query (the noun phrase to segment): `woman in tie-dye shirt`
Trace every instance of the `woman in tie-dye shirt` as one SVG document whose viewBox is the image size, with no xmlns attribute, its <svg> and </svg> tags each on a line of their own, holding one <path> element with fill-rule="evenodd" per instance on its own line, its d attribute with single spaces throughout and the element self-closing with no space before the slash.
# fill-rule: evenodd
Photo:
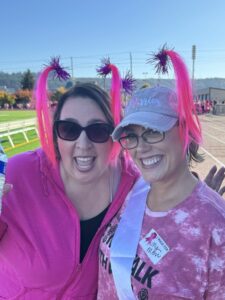
<svg viewBox="0 0 225 300">
<path fill-rule="evenodd" d="M 201 130 L 197 115 L 194 112 L 190 81 L 184 63 L 176 52 L 163 49 L 157 56 L 161 60 L 170 58 L 175 69 L 176 81 L 176 91 L 160 86 L 141 90 L 132 97 L 125 111 L 124 119 L 116 128 L 113 133 L 113 138 L 119 141 L 122 147 L 127 150 L 142 173 L 143 178 L 137 182 L 121 210 L 108 226 L 101 241 L 99 253 L 99 278 L 98 299 L 122 300 L 129 299 L 173 300 L 184 299 L 195 299 L 220 300 L 225 299 L 225 203 L 223 199 L 190 172 L 189 166 L 192 159 L 199 161 L 198 146 L 201 142 Z"/>
</svg>

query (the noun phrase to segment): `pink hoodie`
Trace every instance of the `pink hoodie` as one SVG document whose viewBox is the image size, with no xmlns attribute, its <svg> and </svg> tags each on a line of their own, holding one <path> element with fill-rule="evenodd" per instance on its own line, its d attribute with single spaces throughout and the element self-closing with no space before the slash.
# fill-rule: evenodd
<svg viewBox="0 0 225 300">
<path fill-rule="evenodd" d="M 58 170 L 52 170 L 44 153 L 39 150 L 18 155 L 10 159 L 7 169 L 7 181 L 13 184 L 14 188 L 3 200 L 3 210 L 0 222 L 0 233 L 2 233 L 0 245 L 0 299 L 47 300 L 96 299 L 98 270 L 98 252 L 99 242 L 107 224 L 118 211 L 132 187 L 138 177 L 138 172 L 130 165 L 126 166 L 124 162 L 120 184 L 116 195 L 81 264 L 79 260 L 80 256 L 80 222 L 78 214 L 71 202 L 65 195 L 63 184 Z M 9 226 L 4 231 L 4 222 Z"/>
</svg>

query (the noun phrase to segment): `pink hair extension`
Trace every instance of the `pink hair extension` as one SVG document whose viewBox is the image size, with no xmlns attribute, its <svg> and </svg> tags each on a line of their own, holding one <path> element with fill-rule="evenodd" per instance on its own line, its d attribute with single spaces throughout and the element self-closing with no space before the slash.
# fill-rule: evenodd
<svg viewBox="0 0 225 300">
<path fill-rule="evenodd" d="M 100 66 L 97 70 L 97 72 L 101 75 L 105 76 L 109 74 L 110 73 L 112 73 L 111 90 L 110 89 L 111 101 L 111 111 L 113 116 L 114 124 L 116 125 L 120 122 L 121 118 L 121 112 L 122 108 L 121 99 L 121 91 L 122 83 L 118 68 L 115 65 L 111 64 L 109 58 L 107 59 L 103 59 L 102 62 L 102 66 Z M 110 155 L 109 160 L 110 162 L 115 161 L 116 161 L 121 150 L 121 146 L 118 142 L 114 142 Z"/>
<path fill-rule="evenodd" d="M 39 77 L 37 84 L 36 95 L 36 109 L 38 121 L 39 134 L 41 145 L 44 151 L 53 165 L 56 165 L 56 160 L 53 142 L 52 125 L 52 119 L 49 112 L 49 102 L 46 88 L 47 78 L 49 73 L 52 69 L 52 67 L 47 67 L 41 74 Z"/>
<path fill-rule="evenodd" d="M 49 66 L 48 65 L 40 75 L 37 82 L 35 97 L 36 97 L 36 110 L 38 122 L 39 135 L 42 148 L 45 153 L 54 166 L 56 165 L 56 159 L 53 141 L 53 131 L 52 118 L 49 111 L 49 101 L 47 91 L 47 80 L 49 72 L 53 70 L 57 73 L 57 77 L 61 79 L 67 79 L 70 75 L 60 67 L 59 62 L 59 58 L 53 58 Z"/>
<path fill-rule="evenodd" d="M 112 73 L 111 93 L 111 108 L 115 125 L 116 125 L 120 122 L 121 116 L 121 80 L 119 72 L 116 66 L 112 64 L 110 64 L 111 69 Z"/>
<path fill-rule="evenodd" d="M 173 65 L 175 74 L 176 82 L 176 86 L 178 102 L 179 129 L 181 137 L 184 143 L 183 145 L 184 153 L 186 152 L 188 146 L 193 139 L 197 144 L 201 144 L 202 140 L 201 127 L 195 108 L 193 99 L 192 88 L 187 69 L 181 57 L 175 51 L 171 50 L 165 50 L 165 52 L 170 58 Z"/>
<path fill-rule="evenodd" d="M 120 122 L 121 118 L 121 106 L 122 108 L 121 101 L 121 80 L 119 72 L 116 66 L 112 64 L 110 64 L 111 72 L 112 72 L 112 76 L 111 91 L 110 90 L 111 96 L 111 109 L 114 121 L 115 126 L 116 125 Z M 112 161 L 116 161 L 119 154 L 121 150 L 120 144 L 118 142 L 114 142 L 110 156 L 109 160 Z"/>
</svg>

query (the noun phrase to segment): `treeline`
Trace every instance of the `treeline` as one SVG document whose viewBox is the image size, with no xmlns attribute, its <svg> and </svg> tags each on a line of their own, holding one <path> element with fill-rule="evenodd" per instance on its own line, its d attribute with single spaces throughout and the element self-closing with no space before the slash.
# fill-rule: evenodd
<svg viewBox="0 0 225 300">
<path fill-rule="evenodd" d="M 32 109 L 35 107 L 33 95 L 33 91 L 26 89 L 25 90 L 19 89 L 14 93 L 10 93 L 6 91 L 0 90 L 0 109 Z M 56 91 L 52 92 L 49 92 L 49 98 L 51 102 L 52 105 L 55 105 L 58 101 L 59 97 L 67 90 L 63 87 L 59 87 Z"/>
<path fill-rule="evenodd" d="M 25 72 L 21 72 L 9 74 L 8 73 L 0 72 L 0 108 L 33 108 L 33 90 L 38 74 L 28 70 Z M 70 79 L 66 81 L 61 81 L 55 78 L 50 74 L 48 79 L 48 83 L 49 97 L 53 104 L 57 101 L 62 94 L 66 90 L 71 87 L 74 83 L 79 82 L 94 82 L 105 88 L 106 90 L 110 89 L 111 82 L 111 78 L 76 78 Z M 211 87 L 214 88 L 220 88 L 225 89 L 225 78 L 207 78 L 205 79 L 196 79 L 194 83 L 194 91 Z M 147 86 L 153 86 L 159 84 L 170 87 L 174 86 L 174 81 L 170 79 L 159 79 L 148 78 L 144 79 L 137 79 L 135 84 L 137 89 Z"/>
<path fill-rule="evenodd" d="M 18 80 L 17 85 L 18 88 L 14 91 L 10 91 L 4 83 L 7 83 L 7 81 L 2 81 L 0 91 L 0 108 L 5 109 L 10 109 L 14 108 L 19 109 L 27 109 L 34 108 L 34 97 L 33 93 L 34 85 L 36 78 L 34 74 L 33 75 L 29 69 L 24 73 L 18 73 L 13 77 L 12 75 L 11 79 L 14 79 L 10 82 L 12 83 L 16 80 Z M 67 87 L 61 86 L 53 91 L 49 90 L 49 98 L 52 102 L 53 106 L 57 102 L 60 96 L 65 92 L 66 88 L 72 87 L 72 82 L 66 82 Z"/>
<path fill-rule="evenodd" d="M 20 109 L 27 109 L 34 108 L 34 85 L 37 79 L 38 74 L 33 73 L 29 70 L 25 71 L 27 72 L 21 73 L 22 72 L 10 74 L 0 72 L 0 109 L 13 109 L 11 108 Z M 55 78 L 50 73 L 48 80 L 48 84 L 49 98 L 52 104 L 55 105 L 63 93 L 68 89 L 73 86 L 75 82 L 84 82 L 88 81 L 91 82 L 95 82 L 100 85 L 105 87 L 106 89 L 110 89 L 110 79 L 94 78 L 88 78 L 70 79 L 66 81 L 61 81 Z"/>
<path fill-rule="evenodd" d="M 21 81 L 28 71 L 28 70 L 25 72 L 19 72 L 10 74 L 2 72 L 0 72 L 0 89 L 4 89 L 10 92 L 14 92 L 17 90 L 21 89 Z M 50 78 L 48 83 L 50 91 L 51 90 L 55 90 L 60 87 L 65 85 L 66 83 L 63 82 L 56 79 L 51 78 L 51 76 L 49 76 Z M 38 74 L 36 73 L 31 72 L 32 78 L 33 76 L 34 81 L 36 81 Z"/>
<path fill-rule="evenodd" d="M 0 89 L 5 89 L 10 92 L 14 92 L 21 88 L 21 81 L 25 73 L 19 72 L 10 74 L 2 72 L 0 72 Z M 211 87 L 216 88 L 220 88 L 225 89 L 225 78 L 206 78 L 204 79 L 195 79 L 195 90 L 207 88 Z M 144 79 L 137 79 L 136 85 L 138 89 L 144 85 L 142 84 L 147 84 L 153 86 L 158 83 L 169 87 L 173 86 L 173 80 L 167 79 L 161 79 L 148 78 Z M 99 85 L 104 86 L 109 90 L 110 84 L 110 78 L 106 78 L 105 82 L 102 78 L 75 78 L 72 82 L 79 81 L 79 82 L 88 81 L 97 82 Z M 67 87 L 65 86 L 73 80 L 68 80 L 67 82 L 63 82 L 56 79 L 51 78 L 50 74 L 48 82 L 49 91 L 53 91 L 62 86 Z M 36 81 L 38 74 L 32 72 L 32 75 L 35 81 Z"/>
</svg>

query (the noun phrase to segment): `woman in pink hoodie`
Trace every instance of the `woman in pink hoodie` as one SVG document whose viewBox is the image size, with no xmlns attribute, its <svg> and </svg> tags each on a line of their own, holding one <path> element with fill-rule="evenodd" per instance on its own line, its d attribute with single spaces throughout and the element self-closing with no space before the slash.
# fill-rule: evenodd
<svg viewBox="0 0 225 300">
<path fill-rule="evenodd" d="M 45 300 L 96 299 L 98 270 L 98 245 L 106 226 L 120 208 L 139 175 L 136 169 L 122 157 L 119 158 L 120 147 L 112 142 L 111 135 L 120 112 L 112 113 L 113 106 L 107 93 L 98 86 L 91 83 L 78 84 L 63 95 L 58 104 L 52 123 L 49 117 L 45 90 L 47 75 L 52 69 L 52 65 L 44 70 L 38 81 L 38 91 L 36 95 L 40 136 L 43 148 L 17 155 L 9 159 L 6 181 L 13 184 L 13 189 L 4 197 L 2 213 L 0 219 L 0 299 Z"/>
</svg>

